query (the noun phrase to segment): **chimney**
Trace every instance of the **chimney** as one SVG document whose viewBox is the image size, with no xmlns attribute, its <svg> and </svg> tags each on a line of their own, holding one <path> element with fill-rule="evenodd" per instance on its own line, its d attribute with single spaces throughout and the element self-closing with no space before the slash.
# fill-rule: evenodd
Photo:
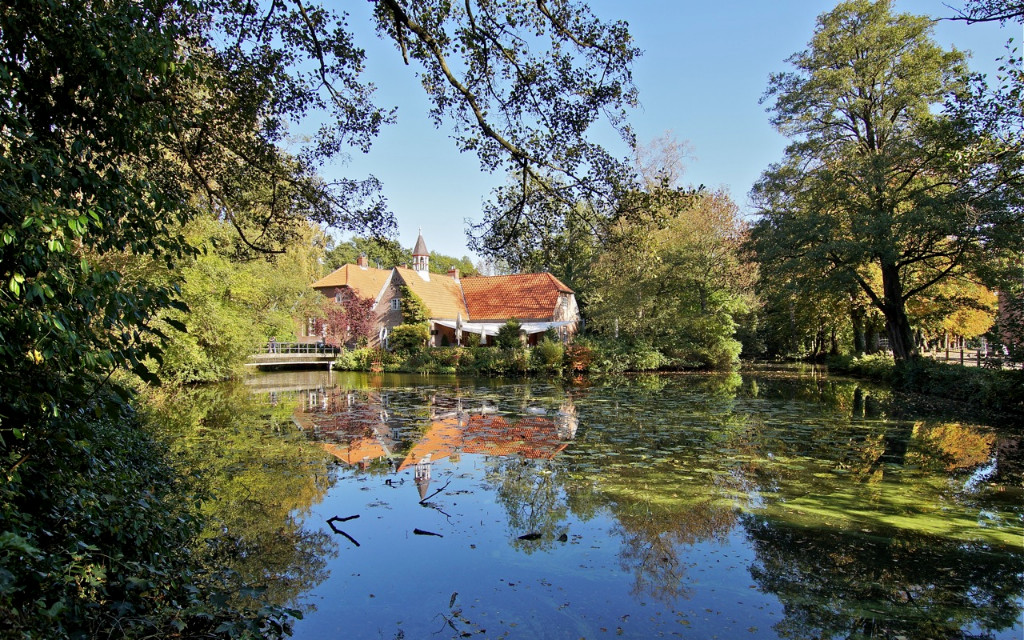
<svg viewBox="0 0 1024 640">
<path fill-rule="evenodd" d="M 357 265 L 362 269 L 368 269 L 368 258 L 366 253 L 362 253 L 357 259 Z"/>
<path fill-rule="evenodd" d="M 451 266 L 448 270 L 447 275 L 452 278 L 457 282 L 459 282 L 459 270 L 455 266 Z"/>
</svg>

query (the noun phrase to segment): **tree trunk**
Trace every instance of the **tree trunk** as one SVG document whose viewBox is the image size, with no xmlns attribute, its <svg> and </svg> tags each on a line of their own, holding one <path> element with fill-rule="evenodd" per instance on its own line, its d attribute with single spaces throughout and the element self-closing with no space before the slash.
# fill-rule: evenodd
<svg viewBox="0 0 1024 640">
<path fill-rule="evenodd" d="M 863 309 L 859 307 L 851 305 L 850 315 L 851 319 L 855 356 L 863 356 L 867 348 L 865 329 L 865 313 Z"/>
<path fill-rule="evenodd" d="M 882 308 L 891 349 L 896 360 L 906 360 L 917 357 L 918 353 L 915 345 L 913 332 L 906 314 L 899 271 L 895 265 L 883 264 L 881 269 L 884 295 Z"/>
</svg>

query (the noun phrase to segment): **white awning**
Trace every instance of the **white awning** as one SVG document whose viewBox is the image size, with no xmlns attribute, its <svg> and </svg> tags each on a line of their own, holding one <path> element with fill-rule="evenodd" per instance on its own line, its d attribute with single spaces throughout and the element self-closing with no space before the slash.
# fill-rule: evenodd
<svg viewBox="0 0 1024 640">
<path fill-rule="evenodd" d="M 499 330 L 504 323 L 484 323 L 462 322 L 461 326 L 463 333 L 471 333 L 489 336 L 496 336 Z M 560 321 L 558 322 L 527 322 L 521 323 L 521 330 L 528 335 L 544 332 L 550 328 L 558 328 L 574 324 L 576 323 L 572 321 Z M 433 320 L 432 322 L 438 325 L 453 329 L 455 329 L 457 324 L 455 320 Z"/>
</svg>

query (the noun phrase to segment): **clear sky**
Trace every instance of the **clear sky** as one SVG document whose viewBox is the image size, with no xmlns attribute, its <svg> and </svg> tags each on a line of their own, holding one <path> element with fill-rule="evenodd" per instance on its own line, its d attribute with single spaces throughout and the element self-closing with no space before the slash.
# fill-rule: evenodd
<svg viewBox="0 0 1024 640">
<path fill-rule="evenodd" d="M 641 144 L 669 132 L 680 141 L 689 141 L 692 156 L 687 163 L 686 182 L 727 189 L 744 212 L 751 212 L 748 194 L 757 177 L 772 162 L 781 159 L 786 140 L 772 129 L 760 100 L 770 73 L 789 69 L 784 60 L 805 47 L 812 34 L 816 17 L 837 4 L 830 0 L 719 0 L 708 2 L 673 0 L 590 0 L 590 7 L 603 19 L 626 19 L 638 47 L 645 51 L 633 70 L 642 105 L 630 118 Z M 324 168 L 327 177 L 344 175 L 355 179 L 372 174 L 383 180 L 384 192 L 398 220 L 398 240 L 411 249 L 421 226 L 429 249 L 457 257 L 473 256 L 466 247 L 466 221 L 480 221 L 482 205 L 493 187 L 503 183 L 506 176 L 481 173 L 475 155 L 458 153 L 446 129 L 436 130 L 427 116 L 429 105 L 418 82 L 415 65 L 406 66 L 392 44 L 375 39 L 370 23 L 371 3 L 361 0 L 337 6 L 350 14 L 349 23 L 367 54 L 366 78 L 377 84 L 377 104 L 398 107 L 398 123 L 384 129 L 369 154 L 354 153 L 348 160 Z M 973 52 L 971 67 L 991 74 L 1008 38 L 1020 41 L 1020 27 L 939 21 L 933 34 L 941 44 Z M 962 0 L 895 0 L 897 10 L 943 18 L 954 13 L 945 5 L 960 6 Z M 613 139 L 604 140 L 617 156 L 628 156 L 628 149 Z"/>
</svg>

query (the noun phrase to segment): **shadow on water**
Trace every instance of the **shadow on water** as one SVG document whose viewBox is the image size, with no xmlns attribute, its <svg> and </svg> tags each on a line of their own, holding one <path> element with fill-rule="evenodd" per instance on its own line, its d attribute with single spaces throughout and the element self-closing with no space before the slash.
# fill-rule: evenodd
<svg viewBox="0 0 1024 640">
<path fill-rule="evenodd" d="M 695 635 L 844 638 L 1020 638 L 1024 583 L 1024 504 L 1020 432 L 909 411 L 900 398 L 862 383 L 805 372 L 759 372 L 722 375 L 649 376 L 614 379 L 577 386 L 393 375 L 281 374 L 253 378 L 246 389 L 227 387 L 197 391 L 167 424 L 185 460 L 205 474 L 218 498 L 208 506 L 222 528 L 210 534 L 242 574 L 263 576 L 275 599 L 306 604 L 308 615 L 295 626 L 300 639 L 347 632 L 351 637 L 501 636 L 540 637 Z"/>
</svg>

